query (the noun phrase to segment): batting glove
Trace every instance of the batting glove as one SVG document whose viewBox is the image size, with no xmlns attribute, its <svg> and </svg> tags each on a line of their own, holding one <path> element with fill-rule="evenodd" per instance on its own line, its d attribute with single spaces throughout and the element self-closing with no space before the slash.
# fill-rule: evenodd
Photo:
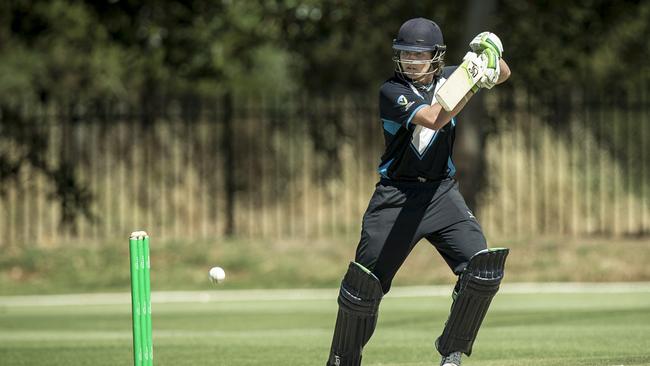
<svg viewBox="0 0 650 366">
<path fill-rule="evenodd" d="M 481 53 L 484 49 L 492 49 L 496 53 L 499 58 L 503 57 L 503 53 L 504 51 L 502 43 L 498 36 L 493 33 L 489 32 L 482 32 L 475 37 L 469 44 L 471 50 L 477 53 Z"/>
<path fill-rule="evenodd" d="M 486 67 L 482 77 L 476 84 L 481 88 L 490 89 L 495 86 L 499 78 L 500 74 L 500 65 L 499 61 L 500 59 L 494 50 L 490 48 L 484 49 L 479 57 L 485 61 Z"/>
<path fill-rule="evenodd" d="M 479 91 L 480 85 L 480 80 L 484 77 L 486 69 L 487 69 L 489 60 L 488 60 L 487 56 L 470 51 L 463 57 L 463 61 L 469 61 L 470 65 L 476 68 L 473 73 L 471 71 L 470 74 L 474 82 L 474 86 L 470 90 L 475 93 Z"/>
</svg>

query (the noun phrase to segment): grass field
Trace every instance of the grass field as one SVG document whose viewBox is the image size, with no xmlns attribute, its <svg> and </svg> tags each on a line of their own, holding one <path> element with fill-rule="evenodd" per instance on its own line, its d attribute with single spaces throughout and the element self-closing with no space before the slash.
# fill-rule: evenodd
<svg viewBox="0 0 650 366">
<path fill-rule="evenodd" d="M 503 365 L 650 365 L 650 353 L 647 342 L 650 336 L 650 285 L 610 285 L 585 287 L 534 285 L 526 287 L 506 286 L 496 298 L 475 344 L 473 357 L 465 359 L 464 365 L 488 366 Z M 212 291 L 200 293 L 153 293 L 155 365 L 323 365 L 329 347 L 336 309 L 336 290 L 314 290 L 224 291 L 216 288 Z M 2 365 L 132 365 L 129 294 L 97 294 L 92 295 L 20 297 L 0 297 L 0 360 Z M 426 288 L 396 288 L 383 302 L 377 331 L 365 350 L 364 365 L 398 365 L 421 366 L 439 364 L 432 345 L 444 323 L 450 302 L 446 287 Z"/>
<path fill-rule="evenodd" d="M 229 279 L 220 287 L 227 289 L 268 288 L 332 288 L 338 286 L 350 260 L 354 255 L 358 235 L 306 241 L 298 239 L 256 240 L 233 239 L 188 241 L 158 240 L 152 237 L 151 252 L 151 285 L 156 291 L 189 290 L 205 290 L 207 273 L 210 267 L 218 265 L 226 270 Z M 506 278 L 508 282 L 639 282 L 650 281 L 650 238 L 558 238 L 494 239 L 495 246 L 503 246 L 511 249 L 508 259 Z M 114 239 L 101 242 L 72 242 L 60 247 L 33 247 L 3 251 L 0 257 L 0 296 L 129 291 L 130 280 L 128 247 L 125 241 Z M 395 278 L 393 286 L 416 286 L 454 283 L 455 278 L 444 261 L 431 245 L 425 241 L 417 245 Z"/>
</svg>

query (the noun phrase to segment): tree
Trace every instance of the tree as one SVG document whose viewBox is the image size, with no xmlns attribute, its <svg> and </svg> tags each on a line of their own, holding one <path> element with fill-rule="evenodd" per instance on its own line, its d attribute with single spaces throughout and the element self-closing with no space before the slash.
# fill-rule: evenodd
<svg viewBox="0 0 650 366">
<path fill-rule="evenodd" d="M 452 1 L 414 3 L 334 0 L 158 1 L 13 0 L 0 3 L 0 110 L 2 118 L 3 139 L 13 141 L 26 151 L 39 151 L 41 139 L 32 128 L 22 132 L 33 135 L 22 137 L 9 131 L 12 125 L 21 125 L 19 106 L 47 103 L 68 107 L 75 104 L 99 104 L 112 100 L 144 108 L 140 125 L 145 128 L 155 122 L 162 105 L 170 98 L 190 100 L 208 96 L 237 104 L 239 95 L 250 93 L 285 95 L 308 92 L 312 95 L 372 94 L 393 69 L 391 42 L 403 20 L 420 16 L 432 18 L 442 26 L 448 48 L 447 64 L 457 64 L 467 49 L 467 43 L 475 33 L 489 27 L 502 38 L 506 49 L 505 56 L 514 71 L 510 83 L 513 87 L 534 89 L 540 102 L 551 97 L 560 114 L 551 122 L 560 127 L 570 111 L 569 95 L 576 85 L 612 90 L 621 89 L 650 77 L 650 50 L 643 36 L 650 31 L 650 3 L 642 1 L 583 0 L 569 4 L 558 0 L 541 2 L 511 0 L 469 1 L 461 6 Z M 469 172 L 482 172 L 482 151 L 487 131 L 479 96 L 463 113 L 458 154 L 464 193 L 472 206 L 483 181 Z M 83 186 L 74 180 L 74 166 L 62 151 L 62 166 L 44 168 L 37 160 L 9 155 L 0 150 L 0 184 L 6 183 L 26 164 L 51 172 L 58 169 L 61 181 L 76 189 L 76 194 L 59 193 L 61 205 L 83 212 Z M 311 136 L 327 152 L 336 151 L 337 147 L 322 138 L 321 130 L 315 128 Z M 234 153 L 224 139 L 221 154 Z M 234 191 L 239 186 L 235 180 L 229 187 Z M 332 131 L 341 132 L 340 126 L 333 126 Z M 370 115 L 365 123 L 375 123 Z"/>
</svg>

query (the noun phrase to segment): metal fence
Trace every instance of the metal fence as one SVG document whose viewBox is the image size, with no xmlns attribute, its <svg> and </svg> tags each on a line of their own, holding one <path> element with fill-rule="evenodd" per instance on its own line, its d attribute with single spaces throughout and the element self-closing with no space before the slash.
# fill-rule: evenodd
<svg viewBox="0 0 650 366">
<path fill-rule="evenodd" d="M 0 119 L 0 158 L 4 165 L 0 182 L 0 247 L 54 246 L 74 239 L 94 242 L 121 237 L 132 230 L 144 228 L 164 239 L 209 239 L 232 235 L 249 238 L 320 237 L 359 232 L 361 216 L 377 179 L 376 166 L 384 144 L 374 96 L 318 98 L 300 96 L 293 98 L 259 97 L 164 102 L 154 107 L 130 109 L 119 105 L 84 106 L 74 105 L 25 106 L 4 110 Z M 559 104 L 525 92 L 493 93 L 485 100 L 487 131 L 485 149 L 487 183 L 478 199 L 477 214 L 489 237 L 506 237 L 533 235 L 643 235 L 650 232 L 650 135 L 647 91 L 642 88 L 612 100 L 585 92 L 565 95 Z M 457 134 L 464 133 L 461 114 Z"/>
</svg>

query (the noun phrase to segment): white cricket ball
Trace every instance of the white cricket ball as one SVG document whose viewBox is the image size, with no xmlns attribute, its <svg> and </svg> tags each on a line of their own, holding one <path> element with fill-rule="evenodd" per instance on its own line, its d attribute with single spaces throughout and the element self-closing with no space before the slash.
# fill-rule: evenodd
<svg viewBox="0 0 650 366">
<path fill-rule="evenodd" d="M 224 281 L 225 277 L 225 271 L 220 267 L 212 267 L 209 272 L 209 276 L 210 280 L 214 283 L 220 283 Z"/>
</svg>

